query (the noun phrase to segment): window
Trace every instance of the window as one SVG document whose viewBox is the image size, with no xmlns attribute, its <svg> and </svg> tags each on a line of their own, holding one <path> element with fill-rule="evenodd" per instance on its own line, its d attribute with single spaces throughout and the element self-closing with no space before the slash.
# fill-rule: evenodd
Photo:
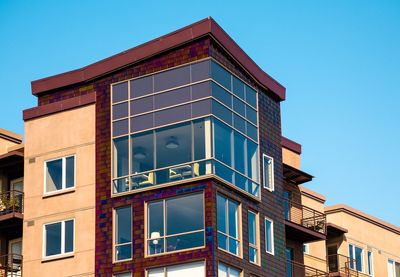
<svg viewBox="0 0 400 277">
<path fill-rule="evenodd" d="M 132 276 L 130 272 L 125 273 L 115 274 L 114 277 L 131 277 Z"/>
<path fill-rule="evenodd" d="M 388 277 L 399 277 L 400 275 L 400 263 L 394 261 L 389 259 L 388 262 Z"/>
<path fill-rule="evenodd" d="M 273 225 L 273 221 L 267 218 L 265 218 L 265 242 L 266 252 L 270 254 L 274 255 L 274 234 Z"/>
<path fill-rule="evenodd" d="M 363 272 L 363 249 L 359 247 L 349 244 L 349 249 L 350 267 L 351 269 L 356 270 L 360 272 Z"/>
<path fill-rule="evenodd" d="M 75 156 L 67 156 L 69 157 L 64 157 L 52 160 L 46 161 L 45 164 L 45 193 L 49 193 L 53 192 L 66 190 L 75 187 Z"/>
<path fill-rule="evenodd" d="M 202 262 L 197 262 L 177 265 L 166 267 L 158 268 L 147 270 L 147 277 L 183 277 L 190 276 L 195 277 L 199 276 L 200 277 L 205 276 L 205 262 L 201 261 Z"/>
<path fill-rule="evenodd" d="M 119 261 L 124 260 L 131 259 L 132 255 L 132 210 L 130 205 L 125 207 L 115 209 L 115 235 L 114 239 L 115 251 L 115 261 Z"/>
<path fill-rule="evenodd" d="M 228 266 L 222 263 L 219 263 L 218 266 L 218 277 L 237 277 L 241 276 L 241 271 L 237 269 L 230 266 Z"/>
<path fill-rule="evenodd" d="M 371 276 L 373 276 L 374 275 L 373 270 L 374 272 L 373 265 L 373 255 L 371 251 L 368 251 L 367 254 L 367 267 L 368 271 L 367 273 Z"/>
<path fill-rule="evenodd" d="M 309 254 L 310 253 L 309 250 L 309 244 L 305 244 L 307 243 L 303 244 L 303 253 L 305 254 Z"/>
<path fill-rule="evenodd" d="M 204 225 L 204 214 L 203 193 L 197 193 L 184 196 L 176 197 L 159 201 L 155 201 L 147 203 L 147 254 L 152 255 L 178 251 L 200 247 L 204 246 L 204 238 L 205 234 Z"/>
<path fill-rule="evenodd" d="M 273 158 L 268 156 L 264 154 L 263 157 L 263 178 L 264 188 L 269 189 L 267 190 L 273 191 L 274 189 L 274 171 Z"/>
<path fill-rule="evenodd" d="M 219 248 L 227 251 L 235 255 L 240 255 L 240 246 L 239 213 L 239 204 L 221 195 L 217 195 L 217 211 L 218 245 Z"/>
<path fill-rule="evenodd" d="M 259 264 L 259 254 L 258 249 L 259 251 L 259 246 L 258 225 L 259 227 L 258 220 L 258 213 L 255 213 L 251 211 L 248 211 L 248 225 L 249 245 L 249 261 L 253 263 Z"/>
<path fill-rule="evenodd" d="M 44 225 L 44 257 L 49 257 L 66 254 L 73 253 L 74 249 L 74 220 L 72 219 L 58 222 L 50 223 Z"/>
</svg>

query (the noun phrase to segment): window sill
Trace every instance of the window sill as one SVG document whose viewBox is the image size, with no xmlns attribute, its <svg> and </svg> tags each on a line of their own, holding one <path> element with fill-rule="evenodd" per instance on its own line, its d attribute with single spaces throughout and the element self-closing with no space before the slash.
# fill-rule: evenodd
<svg viewBox="0 0 400 277">
<path fill-rule="evenodd" d="M 45 193 L 42 197 L 43 199 L 61 195 L 75 192 L 75 187 L 72 188 L 63 190 L 47 193 Z"/>
<path fill-rule="evenodd" d="M 54 261 L 65 259 L 72 258 L 74 257 L 74 253 L 70 253 L 68 254 L 64 254 L 51 256 L 47 257 L 43 257 L 41 262 L 44 263 Z"/>
</svg>

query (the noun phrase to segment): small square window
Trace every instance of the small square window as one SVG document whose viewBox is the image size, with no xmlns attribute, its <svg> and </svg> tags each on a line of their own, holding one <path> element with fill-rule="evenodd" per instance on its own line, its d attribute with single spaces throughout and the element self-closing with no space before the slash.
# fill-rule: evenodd
<svg viewBox="0 0 400 277">
<path fill-rule="evenodd" d="M 75 187 L 75 156 L 69 156 L 67 157 L 63 157 L 58 159 L 47 161 L 45 163 L 45 193 L 49 193 L 66 190 L 70 189 Z"/>
</svg>

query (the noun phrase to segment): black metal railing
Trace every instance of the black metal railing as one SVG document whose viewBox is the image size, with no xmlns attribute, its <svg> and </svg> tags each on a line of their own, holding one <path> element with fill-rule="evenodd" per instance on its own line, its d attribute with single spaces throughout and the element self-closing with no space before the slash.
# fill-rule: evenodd
<svg viewBox="0 0 400 277">
<path fill-rule="evenodd" d="M 329 255 L 327 256 L 328 268 L 329 273 L 339 273 L 345 276 L 350 277 L 366 277 L 370 275 L 365 274 L 356 270 L 357 266 L 357 261 L 348 257 L 344 255 L 338 254 L 332 254 L 334 255 Z"/>
<path fill-rule="evenodd" d="M 285 219 L 287 220 L 303 226 L 309 229 L 319 232 L 319 233 L 326 234 L 326 217 L 324 213 L 318 211 L 311 208 L 287 199 L 284 199 L 285 215 Z"/>
<path fill-rule="evenodd" d="M 23 213 L 23 208 L 24 194 L 22 191 L 12 190 L 11 191 L 1 192 L 0 193 L 0 215 L 3 215 L 11 213 Z"/>
<path fill-rule="evenodd" d="M 328 277 L 329 275 L 328 273 L 318 269 L 304 265 L 304 264 L 296 262 L 292 260 L 287 260 L 286 265 L 287 277 Z"/>
<path fill-rule="evenodd" d="M 0 256 L 0 277 L 21 277 L 22 275 L 22 255 L 16 254 L 8 254 L 6 255 Z"/>
</svg>

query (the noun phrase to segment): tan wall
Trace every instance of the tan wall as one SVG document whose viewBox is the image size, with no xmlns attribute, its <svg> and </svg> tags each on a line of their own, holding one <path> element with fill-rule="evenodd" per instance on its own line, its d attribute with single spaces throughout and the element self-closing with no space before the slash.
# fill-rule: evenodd
<svg viewBox="0 0 400 277">
<path fill-rule="evenodd" d="M 295 168 L 300 169 L 300 164 L 301 158 L 299 154 L 289 150 L 285 148 L 282 148 L 283 162 L 284 163 Z"/>
<path fill-rule="evenodd" d="M 32 120 L 25 123 L 25 199 L 23 250 L 23 260 L 24 276 L 94 276 L 95 220 L 95 106 L 91 105 Z M 75 218 L 75 231 L 74 252 L 73 256 L 63 259 L 44 261 L 42 257 L 43 229 L 43 224 L 54 221 L 62 220 Z M 43 197 L 44 191 L 44 164 L 45 160 L 74 154 L 76 158 L 76 186 L 74 191 L 49 197 Z"/>
<path fill-rule="evenodd" d="M 365 220 L 343 212 L 339 212 L 327 215 L 328 221 L 335 224 L 348 229 L 348 233 L 344 235 L 344 242 L 339 245 L 338 253 L 349 257 L 348 248 L 348 244 L 350 243 L 362 248 L 364 255 L 364 268 L 366 271 L 367 255 L 367 250 L 371 250 L 373 254 L 374 276 L 388 276 L 387 269 L 387 263 L 389 258 L 400 262 L 400 235 L 383 228 Z"/>
<path fill-rule="evenodd" d="M 0 137 L 0 155 L 2 155 L 8 152 L 8 148 L 14 146 L 19 144 L 14 142 L 13 142 L 6 139 Z"/>
</svg>

